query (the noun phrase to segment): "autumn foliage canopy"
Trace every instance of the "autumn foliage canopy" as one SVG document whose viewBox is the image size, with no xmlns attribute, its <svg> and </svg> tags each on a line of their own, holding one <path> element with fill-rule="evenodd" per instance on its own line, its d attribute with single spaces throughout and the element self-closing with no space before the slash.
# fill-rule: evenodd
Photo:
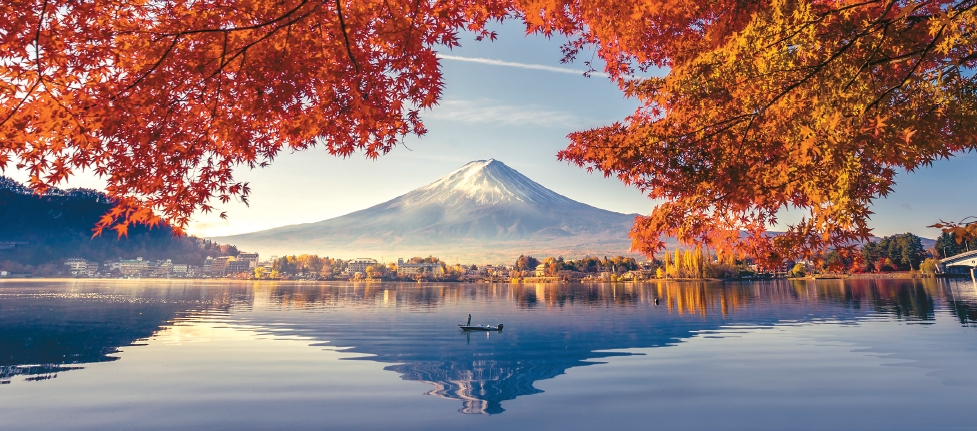
<svg viewBox="0 0 977 431">
<path fill-rule="evenodd" d="M 616 124 L 570 134 L 570 144 L 558 157 L 634 185 L 664 203 L 636 222 L 632 235 L 636 249 L 652 254 L 662 248 L 665 235 L 728 253 L 750 254 L 771 265 L 788 256 L 815 256 L 827 247 L 843 248 L 868 236 L 869 203 L 890 191 L 896 174 L 975 147 L 977 115 L 973 66 L 977 60 L 977 1 L 719 0 L 444 0 L 160 0 L 154 1 L 6 0 L 0 4 L 0 166 L 15 165 L 31 173 L 30 185 L 40 192 L 85 168 L 105 177 L 117 205 L 98 225 L 124 233 L 131 222 L 185 226 L 195 210 L 213 210 L 213 200 L 247 199 L 248 186 L 233 179 L 235 167 L 266 165 L 280 152 L 319 146 L 338 156 L 361 152 L 372 158 L 388 152 L 406 135 L 426 132 L 420 115 L 438 102 L 443 85 L 437 53 L 458 45 L 460 31 L 494 39 L 486 24 L 496 20 L 522 20 L 528 33 L 569 36 L 563 52 L 569 62 L 583 49 L 594 48 L 611 79 L 629 96 L 642 101 L 640 110 Z M 791 207 L 807 216 L 780 236 L 766 234 L 780 210 Z M 663 78 L 640 78 L 657 66 L 668 72 Z"/>
</svg>

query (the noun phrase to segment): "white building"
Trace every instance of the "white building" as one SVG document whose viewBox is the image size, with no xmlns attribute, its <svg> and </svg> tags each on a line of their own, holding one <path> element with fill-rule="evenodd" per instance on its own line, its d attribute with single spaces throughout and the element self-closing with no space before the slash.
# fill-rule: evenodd
<svg viewBox="0 0 977 431">
<path fill-rule="evenodd" d="M 172 273 L 173 263 L 172 265 L 172 260 L 166 259 L 168 260 L 162 260 L 155 262 L 155 265 L 151 264 L 151 272 L 152 276 L 157 277 L 169 277 Z"/>
<path fill-rule="evenodd" d="M 96 275 L 99 265 L 95 262 L 89 262 L 84 259 L 78 258 L 73 258 L 65 261 L 64 265 L 68 267 L 68 270 L 72 276 L 79 277 L 92 277 Z"/>
<path fill-rule="evenodd" d="M 190 270 L 190 265 L 184 264 L 173 264 L 171 270 L 172 275 L 176 277 L 191 277 Z"/>
<path fill-rule="evenodd" d="M 545 264 L 540 264 L 536 266 L 535 271 L 535 276 L 538 277 L 543 277 L 547 274 L 545 274 L 546 266 Z"/>
<path fill-rule="evenodd" d="M 445 275 L 444 269 L 440 264 L 434 263 L 415 263 L 417 264 L 405 263 L 402 259 L 398 259 L 397 270 L 397 275 L 400 277 L 420 276 L 425 275 L 438 278 Z"/>
<path fill-rule="evenodd" d="M 972 270 L 977 266 L 977 250 L 973 251 L 968 251 L 952 256 L 950 256 L 940 260 L 941 271 L 946 273 L 955 274 L 970 274 L 973 276 Z"/>
<path fill-rule="evenodd" d="M 358 272 L 362 273 L 366 273 L 366 268 L 370 266 L 378 266 L 379 262 L 374 259 L 370 258 L 359 258 L 350 260 L 348 263 L 347 270 L 350 274 L 354 274 Z"/>
<path fill-rule="evenodd" d="M 149 268 L 149 262 L 142 259 L 142 257 L 138 257 L 133 260 L 121 260 L 119 263 L 119 270 L 123 276 L 130 277 L 140 277 L 148 274 Z"/>
<path fill-rule="evenodd" d="M 259 253 L 250 253 L 240 252 L 236 258 L 237 261 L 243 261 L 248 262 L 248 270 L 254 270 L 257 266 L 259 258 Z"/>
</svg>

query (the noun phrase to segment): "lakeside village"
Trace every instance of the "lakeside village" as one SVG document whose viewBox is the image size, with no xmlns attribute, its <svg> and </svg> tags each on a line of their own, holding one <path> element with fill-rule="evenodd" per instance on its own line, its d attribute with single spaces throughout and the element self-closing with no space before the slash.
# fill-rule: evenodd
<svg viewBox="0 0 977 431">
<path fill-rule="evenodd" d="M 900 234 L 865 244 L 854 258 L 845 258 L 835 252 L 828 253 L 820 264 L 804 261 L 790 263 L 776 271 L 759 271 L 751 260 L 721 259 L 699 247 L 692 249 L 677 249 L 662 254 L 660 258 L 639 262 L 634 258 L 623 256 L 567 260 L 562 257 L 548 257 L 541 260 L 531 256 L 520 256 L 513 264 L 463 265 L 446 263 L 436 257 L 416 257 L 389 262 L 381 262 L 371 258 L 359 258 L 347 260 L 305 254 L 260 260 L 258 253 L 238 252 L 234 255 L 207 258 L 201 266 L 177 263 L 171 260 L 117 259 L 101 263 L 75 258 L 65 260 L 61 276 L 81 278 L 217 278 L 262 280 L 430 281 L 499 282 L 564 282 L 573 281 L 620 282 L 665 279 L 740 279 L 763 278 L 839 278 L 851 276 L 920 277 L 959 274 L 969 275 L 969 266 L 941 265 L 941 257 L 945 262 L 963 255 L 977 258 L 977 247 L 970 251 L 972 244 L 957 243 L 952 236 L 943 235 L 930 250 L 924 250 L 919 237 L 912 234 Z M 0 272 L 0 278 L 14 275 Z"/>
</svg>

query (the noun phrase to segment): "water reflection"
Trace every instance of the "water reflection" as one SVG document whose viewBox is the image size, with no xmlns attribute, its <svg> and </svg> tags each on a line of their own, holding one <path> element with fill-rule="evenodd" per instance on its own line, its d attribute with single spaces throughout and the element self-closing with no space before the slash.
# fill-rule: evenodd
<svg viewBox="0 0 977 431">
<path fill-rule="evenodd" d="M 124 285 L 100 282 L 31 286 L 3 285 L 0 297 L 0 382 L 9 383 L 14 375 L 29 375 L 28 379 L 47 379 L 85 363 L 111 361 L 120 347 L 141 343 L 161 328 L 219 314 L 229 324 L 241 324 L 277 336 L 304 336 L 316 344 L 347 348 L 350 352 L 368 354 L 354 359 L 385 363 L 404 380 L 425 382 L 433 386 L 426 394 L 460 401 L 463 413 L 494 414 L 504 412 L 503 402 L 541 392 L 534 383 L 561 375 L 571 368 L 598 364 L 602 358 L 631 354 L 620 349 L 667 346 L 704 333 L 716 334 L 731 326 L 750 327 L 819 322 L 851 322 L 869 316 L 919 323 L 934 323 L 938 311 L 952 314 L 962 325 L 972 325 L 977 317 L 977 292 L 970 284 L 938 280 L 836 280 L 815 282 L 787 281 L 756 283 L 657 283 L 641 285 L 475 285 L 240 283 L 209 284 L 197 283 Z M 463 333 L 455 327 L 471 312 L 474 323 L 504 323 L 507 329 L 498 333 Z"/>
<path fill-rule="evenodd" d="M 211 312 L 227 309 L 232 302 L 248 301 L 246 289 L 235 289 L 236 296 L 232 298 L 230 289 L 213 289 L 203 285 L 177 284 L 161 287 L 124 283 L 105 285 L 85 283 L 38 284 L 34 283 L 14 284 L 8 283 L 0 286 L 0 384 L 9 384 L 13 376 L 29 376 L 26 381 L 45 380 L 58 377 L 56 373 L 84 368 L 76 364 L 114 361 L 119 348 L 137 344 L 173 322 L 177 317 L 204 310 Z"/>
<path fill-rule="evenodd" d="M 855 281 L 706 284 L 702 283 L 667 283 L 644 285 L 526 285 L 481 287 L 390 285 L 371 285 L 316 289 L 287 285 L 256 289 L 256 303 L 267 309 L 322 309 L 348 304 L 370 304 L 407 311 L 394 320 L 375 324 L 367 323 L 392 314 L 360 313 L 335 319 L 319 316 L 309 321 L 292 320 L 278 331 L 295 332 L 361 353 L 371 354 L 366 360 L 395 363 L 385 369 L 399 373 L 403 379 L 427 382 L 435 387 L 427 394 L 462 401 L 462 413 L 503 413 L 502 402 L 541 392 L 533 383 L 560 375 L 570 368 L 595 364 L 602 358 L 629 354 L 615 349 L 665 346 L 699 334 L 730 326 L 767 326 L 782 322 L 851 321 L 863 315 L 881 315 L 909 321 L 934 321 L 935 298 L 948 298 L 947 284 L 933 280 Z M 506 323 L 503 333 L 461 334 L 454 325 L 473 307 L 477 315 L 491 314 L 494 320 L 477 323 Z M 966 325 L 973 319 L 960 311 L 973 305 L 965 299 L 953 310 Z M 395 336 L 387 333 L 391 327 L 400 328 Z M 432 311 L 415 315 L 409 311 Z"/>
</svg>

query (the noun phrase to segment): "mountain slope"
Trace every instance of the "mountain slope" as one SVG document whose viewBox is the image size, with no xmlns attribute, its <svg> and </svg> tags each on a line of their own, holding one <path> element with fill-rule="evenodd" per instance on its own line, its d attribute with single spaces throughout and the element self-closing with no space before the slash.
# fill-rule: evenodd
<svg viewBox="0 0 977 431">
<path fill-rule="evenodd" d="M 343 216 L 314 223 L 294 225 L 219 239 L 232 242 L 243 248 L 264 253 L 314 253 L 336 255 L 392 256 L 397 253 L 404 255 L 434 254 L 451 259 L 510 259 L 522 253 L 563 254 L 569 257 L 590 254 L 625 254 L 629 247 L 628 234 L 635 216 L 603 210 L 573 200 L 549 190 L 499 161 L 491 159 L 471 162 L 439 180 L 384 203 Z"/>
</svg>

